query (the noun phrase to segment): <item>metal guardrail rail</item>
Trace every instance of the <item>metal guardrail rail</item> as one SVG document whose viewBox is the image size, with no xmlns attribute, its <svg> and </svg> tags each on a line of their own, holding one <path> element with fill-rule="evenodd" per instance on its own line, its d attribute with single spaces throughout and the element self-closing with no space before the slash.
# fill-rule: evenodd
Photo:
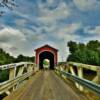
<svg viewBox="0 0 100 100">
<path fill-rule="evenodd" d="M 14 63 L 6 65 L 4 65 L 0 66 L 0 70 L 2 71 L 5 70 L 9 70 L 9 80 L 5 81 L 1 83 L 0 84 L 0 94 L 6 93 L 8 95 L 19 86 L 21 82 L 22 82 L 27 78 L 29 77 L 34 73 L 38 71 L 38 68 L 35 63 L 27 62 L 20 62 L 18 63 Z"/>
<path fill-rule="evenodd" d="M 58 69 L 55 69 L 58 71 L 62 74 L 66 76 L 72 80 L 82 85 L 83 86 L 84 86 L 96 93 L 96 94 L 100 96 L 100 85 L 92 82 L 88 80 L 80 78 L 77 76 L 75 76 L 71 74 L 64 71 L 62 71 Z"/>
<path fill-rule="evenodd" d="M 9 80 L 5 82 L 1 83 L 0 84 L 0 94 L 4 93 L 6 90 L 11 88 L 16 85 L 20 82 L 21 82 L 33 74 L 33 70 L 32 72 L 26 73 L 13 79 L 14 80 Z"/>
<path fill-rule="evenodd" d="M 80 63 L 72 62 L 68 62 L 68 65 L 79 67 L 81 67 L 95 71 L 97 71 L 97 70 L 100 66 L 89 65 L 87 64 Z"/>
<path fill-rule="evenodd" d="M 2 65 L 0 67 L 1 70 L 10 69 L 10 68 L 13 68 L 21 65 L 25 65 L 25 64 L 34 64 L 30 62 L 19 62 L 19 63 L 12 63 L 12 64 Z M 34 63 L 35 64 L 35 63 Z"/>
</svg>

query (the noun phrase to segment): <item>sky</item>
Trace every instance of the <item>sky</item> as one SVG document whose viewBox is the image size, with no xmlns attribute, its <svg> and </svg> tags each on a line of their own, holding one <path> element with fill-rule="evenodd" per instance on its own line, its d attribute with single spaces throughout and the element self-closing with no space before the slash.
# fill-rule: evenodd
<svg viewBox="0 0 100 100">
<path fill-rule="evenodd" d="M 0 47 L 4 49 L 7 52 L 16 57 L 17 55 L 22 54 L 26 56 L 31 56 L 35 55 L 34 49 L 35 49 L 46 44 L 48 44 L 58 49 L 59 49 L 59 61 L 65 61 L 69 53 L 69 49 L 67 46 L 68 41 L 74 41 L 79 42 L 86 43 L 91 40 L 100 40 L 100 0 L 15 0 L 18 7 L 15 7 L 12 11 L 7 8 L 0 7 L 0 10 L 2 10 L 6 12 L 3 16 L 0 17 Z"/>
</svg>

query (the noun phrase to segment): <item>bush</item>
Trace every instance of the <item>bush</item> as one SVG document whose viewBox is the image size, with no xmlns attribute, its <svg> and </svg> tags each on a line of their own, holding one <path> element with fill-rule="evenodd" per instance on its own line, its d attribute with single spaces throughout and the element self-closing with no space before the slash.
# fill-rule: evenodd
<svg viewBox="0 0 100 100">
<path fill-rule="evenodd" d="M 9 79 L 9 71 L 7 70 L 0 70 L 0 82 L 3 82 Z"/>
</svg>

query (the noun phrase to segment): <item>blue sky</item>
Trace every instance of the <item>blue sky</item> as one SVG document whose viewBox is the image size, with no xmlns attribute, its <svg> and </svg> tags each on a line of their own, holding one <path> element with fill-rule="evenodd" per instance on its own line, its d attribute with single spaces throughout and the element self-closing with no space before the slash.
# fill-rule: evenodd
<svg viewBox="0 0 100 100">
<path fill-rule="evenodd" d="M 1 17 L 0 18 L 0 47 L 1 47 L 12 55 L 16 56 L 20 54 L 23 54 L 29 56 L 35 55 L 34 50 L 36 48 L 43 45 L 48 44 L 55 47 L 55 48 L 59 49 L 59 61 L 65 60 L 69 53 L 67 45 L 67 42 L 71 40 L 73 41 L 86 43 L 90 40 L 100 40 L 100 0 L 16 0 L 16 2 L 19 7 L 15 7 L 13 11 L 11 11 L 7 8 L 3 9 L 5 8 L 0 7 L 0 10 L 4 10 L 6 13 Z"/>
</svg>

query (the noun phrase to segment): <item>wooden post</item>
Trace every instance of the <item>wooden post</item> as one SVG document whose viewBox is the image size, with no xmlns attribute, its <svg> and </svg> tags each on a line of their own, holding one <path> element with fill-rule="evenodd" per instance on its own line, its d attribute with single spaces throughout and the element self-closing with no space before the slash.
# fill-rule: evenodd
<svg viewBox="0 0 100 100">
<path fill-rule="evenodd" d="M 9 91 L 4 92 L 8 95 L 10 95 L 12 93 Z"/>
<path fill-rule="evenodd" d="M 97 70 L 98 82 L 99 85 L 100 83 L 100 67 L 98 67 Z"/>
<path fill-rule="evenodd" d="M 81 67 L 79 67 L 77 68 L 78 72 L 78 76 L 81 78 L 83 78 L 83 68 Z M 83 88 L 80 84 L 79 87 L 80 91 L 83 91 Z"/>
<path fill-rule="evenodd" d="M 61 71 L 66 71 L 64 64 L 63 66 L 62 64 Z M 63 75 L 62 73 L 61 77 L 65 80 L 66 80 L 66 75 Z"/>
<path fill-rule="evenodd" d="M 72 75 L 76 76 L 76 74 L 72 66 L 69 66 L 70 70 L 72 74 Z M 79 87 L 79 85 L 76 81 L 75 84 L 78 89 Z"/>
<path fill-rule="evenodd" d="M 17 77 L 22 75 L 24 70 L 24 65 L 22 66 L 21 67 L 20 65 L 19 70 L 17 74 Z"/>
<path fill-rule="evenodd" d="M 32 64 L 28 65 L 27 69 L 28 67 L 28 72 L 32 72 L 33 70 L 33 64 Z"/>
<path fill-rule="evenodd" d="M 9 80 L 13 80 L 15 78 L 16 72 L 16 67 L 15 66 L 11 66 L 9 70 Z M 14 87 L 13 87 L 9 90 L 12 91 L 16 88 Z M 6 93 L 9 95 L 11 93 L 7 91 Z"/>
<path fill-rule="evenodd" d="M 98 74 L 93 78 L 92 82 L 97 83 L 99 83 L 99 79 Z"/>
<path fill-rule="evenodd" d="M 76 74 L 72 66 L 70 66 L 70 70 L 72 74 L 72 75 L 76 75 Z"/>
<path fill-rule="evenodd" d="M 34 66 L 34 73 L 35 73 L 39 70 L 39 66 Z"/>
<path fill-rule="evenodd" d="M 14 68 L 10 68 L 9 71 L 9 80 L 11 80 L 15 78 L 15 68 L 13 67 Z"/>
<path fill-rule="evenodd" d="M 69 70 L 69 66 L 67 65 L 65 65 L 65 71 L 68 72 Z"/>
<path fill-rule="evenodd" d="M 95 83 L 100 84 L 100 67 L 97 67 L 96 72 L 97 73 L 95 77 L 94 77 L 92 81 Z"/>
</svg>

